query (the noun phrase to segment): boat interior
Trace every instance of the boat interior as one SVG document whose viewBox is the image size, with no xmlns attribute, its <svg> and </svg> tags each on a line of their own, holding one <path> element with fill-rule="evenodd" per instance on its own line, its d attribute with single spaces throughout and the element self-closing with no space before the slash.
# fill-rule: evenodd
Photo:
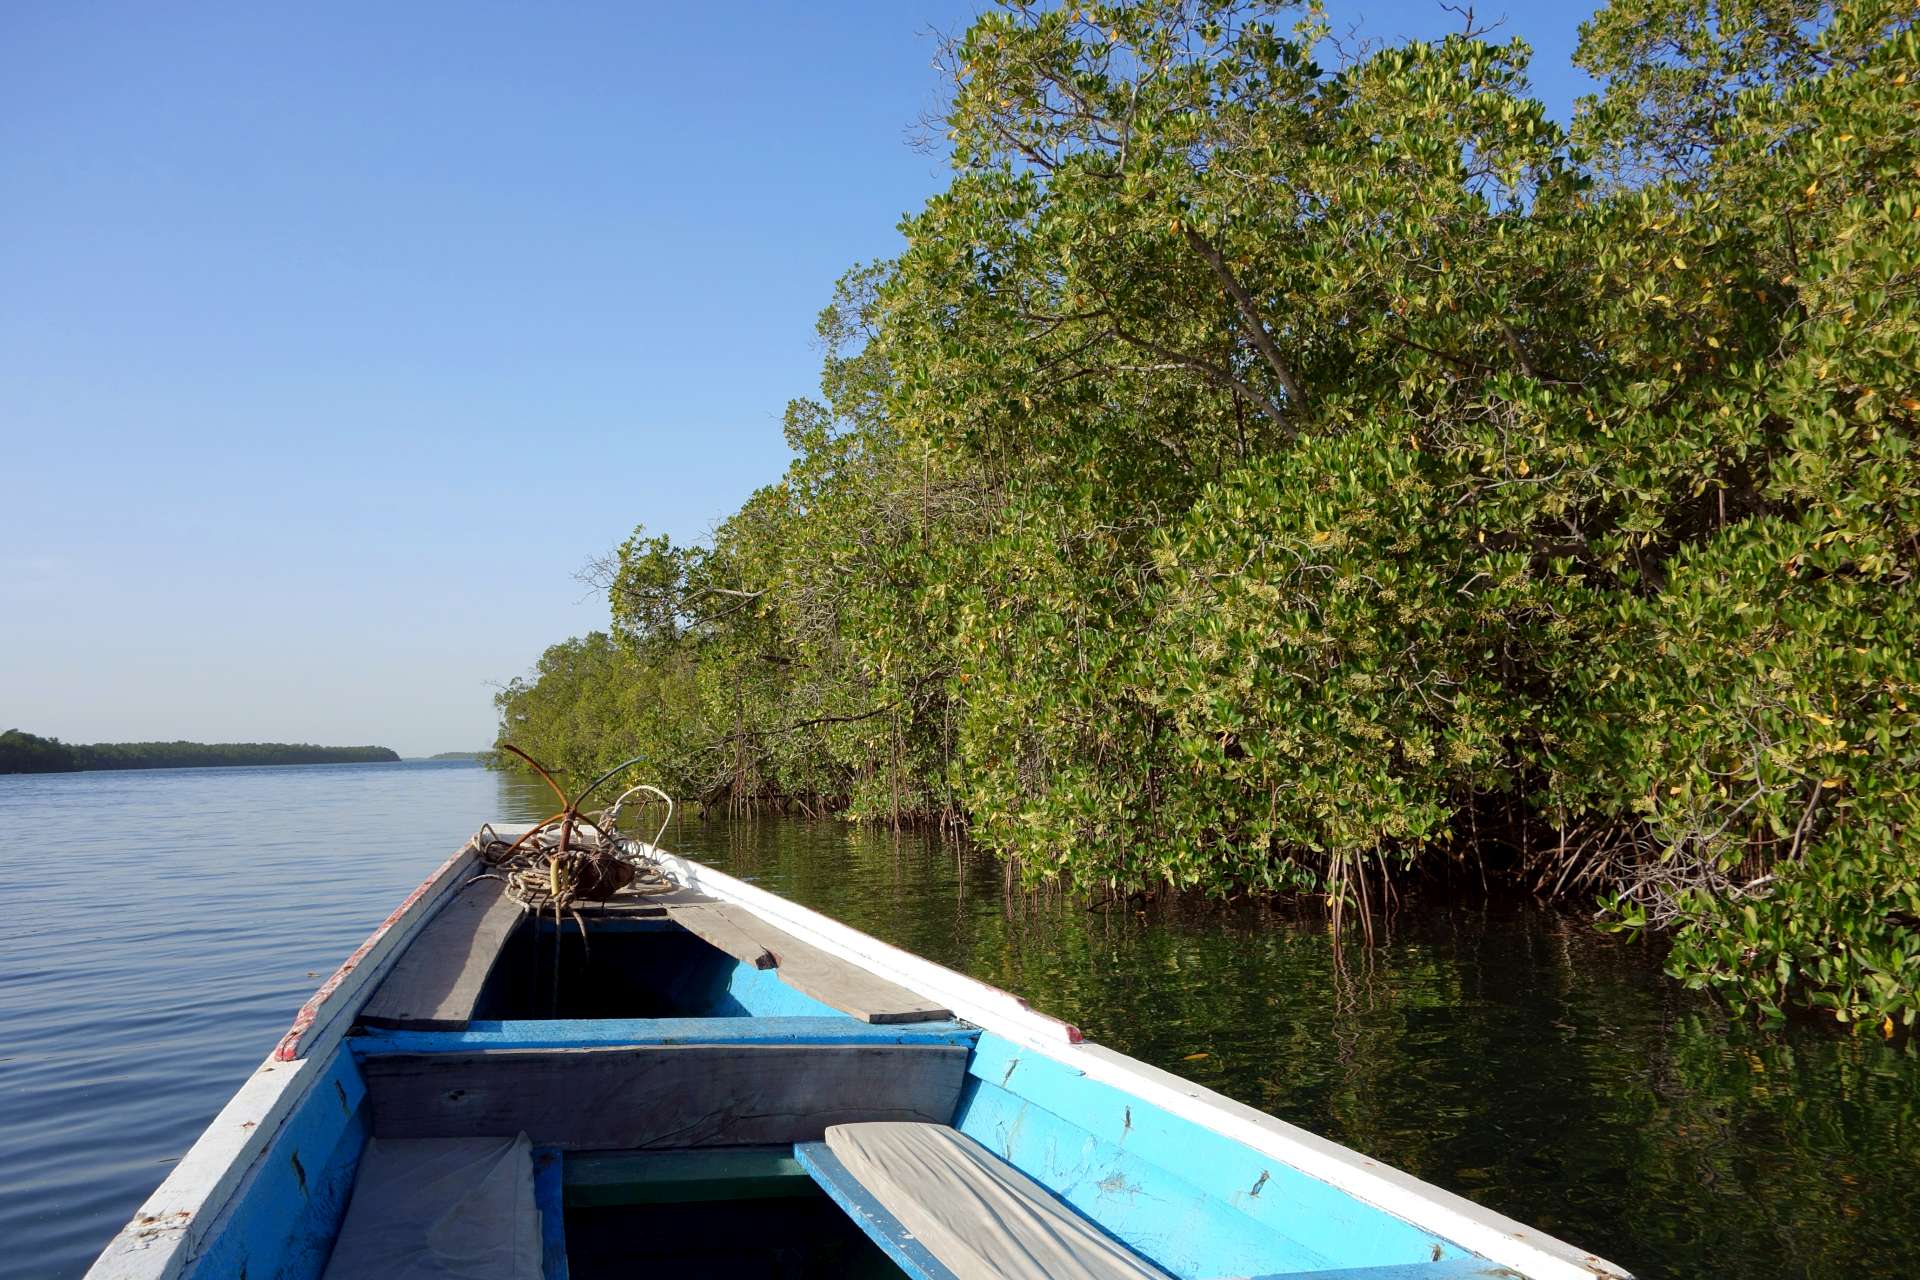
<svg viewBox="0 0 1920 1280">
<path fill-rule="evenodd" d="M 1449 1280 L 1514 1274 L 1235 1141 L 1087 1076 L 1066 1061 L 964 1023 L 932 1001 L 778 930 L 748 910 L 688 891 L 619 898 L 557 922 L 527 915 L 490 880 L 467 884 L 418 933 L 362 1005 L 350 1031 L 230 1201 L 187 1274 L 341 1280 L 363 1276 L 768 1276 L 1343 1277 L 1347 1280 Z"/>
</svg>

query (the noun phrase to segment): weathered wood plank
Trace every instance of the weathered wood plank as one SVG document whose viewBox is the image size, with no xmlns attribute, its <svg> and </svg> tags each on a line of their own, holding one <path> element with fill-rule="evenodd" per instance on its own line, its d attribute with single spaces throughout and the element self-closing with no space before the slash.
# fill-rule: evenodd
<svg viewBox="0 0 1920 1280">
<path fill-rule="evenodd" d="M 783 981 L 795 989 L 871 1024 L 943 1020 L 953 1016 L 946 1007 L 794 937 L 743 906 L 721 902 L 689 889 L 653 897 L 673 921 L 745 964 L 760 970 L 777 967 Z"/>
<path fill-rule="evenodd" d="M 306 1056 L 323 1056 L 343 1037 L 370 992 L 458 886 L 470 878 L 479 862 L 471 840 L 414 890 L 333 973 L 296 1013 L 295 1020 L 272 1054 L 273 1061 L 293 1061 Z"/>
<path fill-rule="evenodd" d="M 775 967 L 777 961 L 773 952 L 752 934 L 753 925 L 760 922 L 743 908 L 710 902 L 706 903 L 669 903 L 665 909 L 671 919 L 718 949 L 753 968 L 762 970 Z"/>
<path fill-rule="evenodd" d="M 867 969 L 796 938 L 744 906 L 707 902 L 669 906 L 670 917 L 736 959 L 763 969 L 771 966 L 759 958 L 767 955 L 785 984 L 830 1006 L 871 1024 L 947 1020 L 953 1015 L 944 1005 L 892 982 Z"/>
<path fill-rule="evenodd" d="M 507 940 L 524 915 L 520 905 L 505 893 L 505 883 L 496 879 L 480 879 L 461 888 L 408 947 L 362 1009 L 360 1021 L 369 1026 L 429 1030 L 460 1030 L 468 1024 L 482 989 Z"/>
<path fill-rule="evenodd" d="M 669 1045 L 632 1048 L 485 1051 L 463 1054 L 397 1054 L 372 1057 L 363 1064 L 376 1136 L 418 1138 L 525 1132 L 539 1145 L 579 1150 L 778 1144 L 821 1139 L 828 1125 L 886 1119 L 950 1122 L 964 1078 L 968 1049 L 949 1045 L 798 1046 L 790 1045 Z"/>
<path fill-rule="evenodd" d="M 796 1147 L 796 1154 L 813 1154 L 816 1177 L 853 1183 L 896 1220 L 901 1229 L 954 1273 L 975 1280 L 1172 1280 L 1172 1274 L 1104 1229 L 1105 1222 L 1080 1213 L 1014 1166 L 949 1126 L 885 1123 L 836 1126 L 828 1130 L 824 1145 L 838 1163 L 838 1174 L 812 1147 Z M 1153 1194 L 1149 1189 L 1113 1187 L 1107 1194 L 1119 1199 Z M 1200 1275 L 1241 1275 L 1237 1268 L 1202 1267 Z M 1196 1220 L 1191 1228 L 1204 1233 L 1204 1226 Z"/>
<path fill-rule="evenodd" d="M 604 901 L 577 903 L 577 910 L 586 918 L 665 918 L 670 907 L 716 903 L 717 899 L 697 890 L 682 887 L 660 892 L 644 893 L 623 891 Z"/>
<path fill-rule="evenodd" d="M 868 1023 L 893 1023 L 951 1019 L 953 1012 L 940 1003 L 889 981 L 876 974 L 759 922 L 754 935 L 771 948 L 777 958 L 779 975 L 789 986 Z"/>
</svg>

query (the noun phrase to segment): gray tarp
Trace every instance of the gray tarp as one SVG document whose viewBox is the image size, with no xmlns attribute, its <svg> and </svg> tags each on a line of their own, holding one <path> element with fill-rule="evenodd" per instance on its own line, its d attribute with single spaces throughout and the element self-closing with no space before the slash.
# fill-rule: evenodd
<svg viewBox="0 0 1920 1280">
<path fill-rule="evenodd" d="M 346 1217 L 324 1274 L 324 1280 L 536 1280 L 542 1276 L 541 1220 L 534 1197 L 530 1141 L 522 1134 L 514 1138 L 371 1140 L 362 1156 Z"/>
<path fill-rule="evenodd" d="M 856 1179 L 936 1257 L 963 1280 L 1165 1280 L 1167 1275 L 1116 1242 L 1028 1177 L 948 1126 L 922 1123 L 878 1122 L 830 1126 L 826 1131 L 826 1145 Z"/>
</svg>

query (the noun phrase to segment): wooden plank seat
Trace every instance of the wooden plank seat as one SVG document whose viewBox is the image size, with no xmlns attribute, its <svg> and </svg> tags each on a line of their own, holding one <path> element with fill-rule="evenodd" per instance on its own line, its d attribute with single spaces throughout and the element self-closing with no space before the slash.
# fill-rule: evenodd
<svg viewBox="0 0 1920 1280">
<path fill-rule="evenodd" d="M 873 1123 L 832 1126 L 821 1142 L 796 1144 L 795 1159 L 889 1257 L 915 1280 L 1168 1280 L 1167 1273 L 1105 1232 L 1039 1184 L 953 1128 L 937 1124 Z M 1286 1280 L 1519 1280 L 1518 1274 L 1479 1258 L 1465 1257 L 1383 1266 L 1283 1273 Z M 1281 1273 L 1254 1280 L 1282 1280 Z"/>
<path fill-rule="evenodd" d="M 796 1145 L 796 1158 L 825 1190 L 900 1267 L 922 1280 L 1168 1280 L 1167 1273 L 1134 1253 L 1028 1177 L 945 1124 L 887 1122 L 830 1126 L 822 1142 Z"/>
<path fill-rule="evenodd" d="M 670 908 L 682 905 L 695 905 L 718 902 L 709 895 L 694 889 L 679 887 L 665 891 L 638 892 L 628 888 L 603 901 L 581 901 L 574 908 L 589 922 L 600 920 L 616 921 L 624 919 L 658 919 L 667 917 Z"/>
<path fill-rule="evenodd" d="M 743 906 L 710 902 L 668 903 L 668 917 L 740 961 L 757 968 L 776 967 L 782 981 L 790 987 L 870 1024 L 949 1020 L 953 1013 L 940 1003 L 891 982 L 869 970 L 825 952 L 773 926 Z"/>
<path fill-rule="evenodd" d="M 507 940 L 522 917 L 522 907 L 505 893 L 505 884 L 496 878 L 471 880 L 448 901 L 410 943 L 362 1009 L 358 1019 L 367 1026 L 429 1030 L 457 1030 L 465 1027 Z"/>
<path fill-rule="evenodd" d="M 776 967 L 780 960 L 764 942 L 755 936 L 751 925 L 740 917 L 750 915 L 739 908 L 715 902 L 701 903 L 682 903 L 666 904 L 667 915 L 676 923 L 742 963 L 760 971 Z"/>
<path fill-rule="evenodd" d="M 362 1154 L 347 1210 L 322 1280 L 542 1280 L 565 1280 L 544 1271 L 543 1219 L 537 1202 L 531 1144 L 524 1134 L 513 1138 L 473 1137 L 413 1141 L 373 1138 Z"/>
<path fill-rule="evenodd" d="M 870 1120 L 950 1121 L 957 1106 L 970 1050 L 962 1043 L 764 1044 L 734 1042 L 371 1054 L 361 1061 L 376 1136 L 407 1138 L 453 1137 L 478 1133 L 525 1132 L 537 1143 L 570 1151 L 773 1144 L 818 1140 L 831 1125 Z"/>
</svg>

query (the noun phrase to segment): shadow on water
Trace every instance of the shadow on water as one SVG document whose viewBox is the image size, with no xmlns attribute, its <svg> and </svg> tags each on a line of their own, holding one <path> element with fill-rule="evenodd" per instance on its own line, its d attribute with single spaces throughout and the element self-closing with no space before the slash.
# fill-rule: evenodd
<svg viewBox="0 0 1920 1280">
<path fill-rule="evenodd" d="M 1144 903 L 1101 908 L 1052 896 L 1007 896 L 998 864 L 927 837 L 787 820 L 752 823 L 678 823 L 668 845 L 1023 997 L 1107 1043 L 1600 1253 L 1646 1277 L 1910 1277 L 1920 1250 L 1920 1057 L 1913 1048 L 1803 1025 L 1772 1032 L 1729 1022 L 1712 1002 L 1663 976 L 1653 949 L 1600 935 L 1582 918 L 1521 905 L 1428 901 L 1403 908 L 1374 949 L 1335 948 L 1320 918 L 1247 904 Z"/>
<path fill-rule="evenodd" d="M 1710 1003 L 1664 978 L 1647 950 L 1596 935 L 1582 920 L 1520 907 L 1436 902 L 1403 911 L 1374 951 L 1335 950 L 1319 920 L 1249 905 L 1136 904 L 1100 909 L 1056 897 L 1006 897 L 998 865 L 927 837 L 786 820 L 677 823 L 666 844 L 1010 991 L 1105 1042 L 1595 1250 L 1647 1277 L 1878 1277 L 1910 1274 L 1920 1250 L 1920 1059 L 1912 1046 L 1842 1038 L 1808 1026 L 1771 1034 L 1727 1022 Z M 77 1277 L 278 1037 L 301 1001 L 391 907 L 486 818 L 541 818 L 552 804 L 540 785 L 459 764 L 416 763 L 0 777 L 0 880 L 8 885 L 9 929 L 0 933 L 0 1239 L 0 1277 Z"/>
</svg>

